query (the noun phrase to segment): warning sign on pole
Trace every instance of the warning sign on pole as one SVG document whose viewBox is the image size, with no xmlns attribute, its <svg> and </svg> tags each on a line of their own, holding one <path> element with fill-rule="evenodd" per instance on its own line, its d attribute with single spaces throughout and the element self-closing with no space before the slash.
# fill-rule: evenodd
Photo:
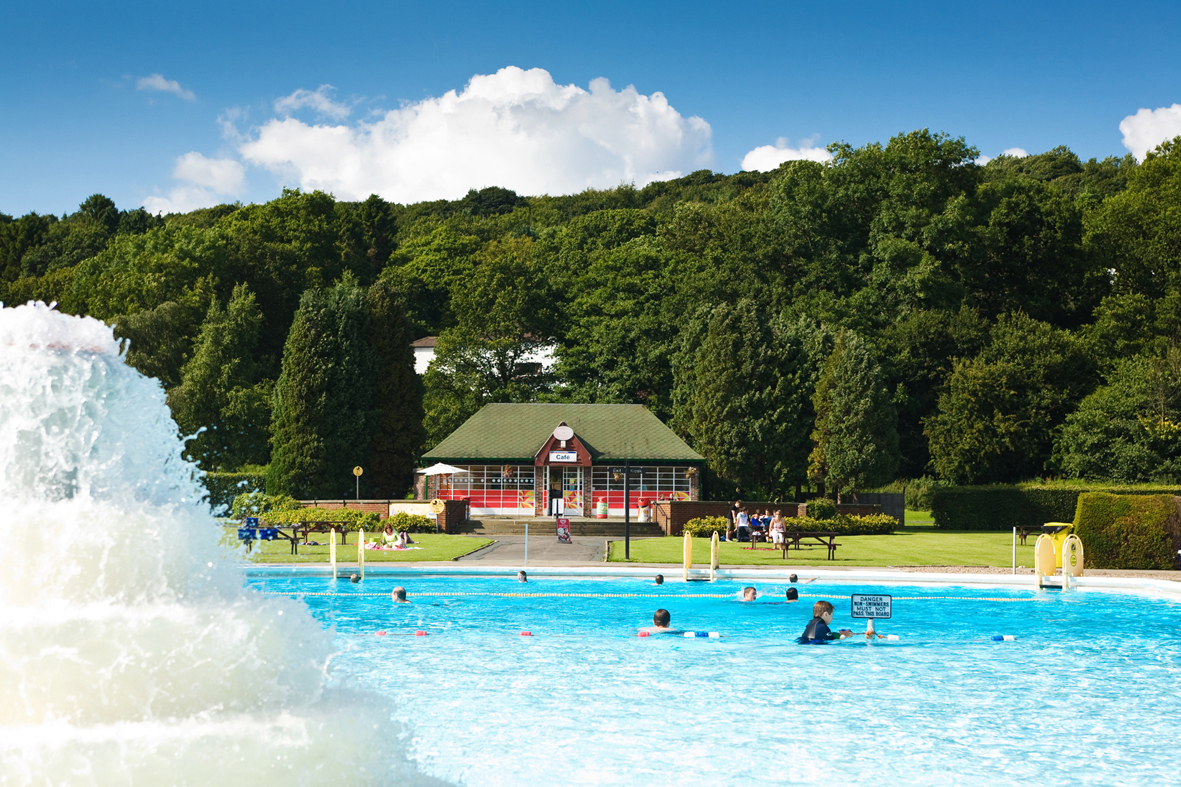
<svg viewBox="0 0 1181 787">
<path fill-rule="evenodd" d="M 866 619 L 890 619 L 892 612 L 892 596 L 886 595 L 852 594 L 851 599 L 851 617 Z"/>
</svg>

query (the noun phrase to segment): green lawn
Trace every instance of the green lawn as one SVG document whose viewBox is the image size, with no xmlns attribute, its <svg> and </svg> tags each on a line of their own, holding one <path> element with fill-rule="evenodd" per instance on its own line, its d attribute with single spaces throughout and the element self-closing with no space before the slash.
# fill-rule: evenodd
<svg viewBox="0 0 1181 787">
<path fill-rule="evenodd" d="M 492 539 L 487 539 L 441 534 L 411 534 L 414 541 L 423 549 L 402 551 L 366 550 L 366 564 L 392 562 L 448 561 L 492 543 Z M 291 546 L 288 540 L 255 542 L 250 558 L 255 563 L 326 563 L 329 559 L 329 548 L 327 544 L 327 534 L 313 534 L 311 539 L 322 542 L 320 546 L 299 546 L 297 555 L 290 554 Z M 337 563 L 356 563 L 357 558 L 356 533 L 349 533 L 347 544 L 341 545 L 337 542 Z M 227 544 L 236 544 L 236 529 L 228 528 L 221 541 Z"/>
<path fill-rule="evenodd" d="M 1004 532 L 962 532 L 937 530 L 929 525 L 909 526 L 890 536 L 840 536 L 837 540 L 836 560 L 828 561 L 826 548 L 817 546 L 792 549 L 785 561 L 778 549 L 771 550 L 760 544 L 760 549 L 751 551 L 748 544 L 721 542 L 720 565 L 764 565 L 768 566 L 803 565 L 823 567 L 941 565 L 994 566 L 1005 567 L 1011 565 L 1012 534 Z M 683 538 L 678 536 L 632 541 L 630 549 L 631 562 L 668 563 L 680 565 L 682 561 Z M 694 565 L 708 565 L 710 549 L 709 539 L 694 539 Z M 1033 538 L 1025 545 L 1017 545 L 1017 565 L 1033 566 Z M 616 540 L 611 543 L 610 561 L 623 563 L 623 542 Z"/>
<path fill-rule="evenodd" d="M 906 509 L 905 514 L 906 523 L 907 527 L 920 526 L 934 527 L 934 522 L 933 517 L 929 511 L 923 511 Z"/>
</svg>

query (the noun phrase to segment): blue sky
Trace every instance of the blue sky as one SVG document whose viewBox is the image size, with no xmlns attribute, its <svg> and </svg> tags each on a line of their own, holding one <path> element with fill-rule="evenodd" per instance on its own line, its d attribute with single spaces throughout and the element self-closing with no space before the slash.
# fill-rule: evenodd
<svg viewBox="0 0 1181 787">
<path fill-rule="evenodd" d="M 630 180 L 640 183 L 703 166 L 736 172 L 749 152 L 764 146 L 807 152 L 841 139 L 857 146 L 921 127 L 963 136 L 989 157 L 1013 147 L 1036 153 L 1064 143 L 1084 158 L 1128 153 L 1120 123 L 1141 109 L 1157 111 L 1130 125 L 1135 141 L 1181 133 L 1181 80 L 1181 4 L 1164 2 L 1074 3 L 762 3 L 299 3 L 209 3 L 199 4 L 25 4 L 6 10 L 0 45 L 0 212 L 71 212 L 89 193 L 104 192 L 121 207 L 185 208 L 222 201 L 265 201 L 285 186 L 323 187 L 349 199 L 374 189 L 397 201 L 460 195 L 469 187 L 507 185 L 525 193 L 572 191 Z"/>
</svg>

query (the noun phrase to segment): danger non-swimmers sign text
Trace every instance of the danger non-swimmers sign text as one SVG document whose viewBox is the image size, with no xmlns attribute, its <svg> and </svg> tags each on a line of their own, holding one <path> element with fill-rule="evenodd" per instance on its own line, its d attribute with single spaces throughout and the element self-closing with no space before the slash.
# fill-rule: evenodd
<svg viewBox="0 0 1181 787">
<path fill-rule="evenodd" d="M 886 595 L 852 594 L 851 599 L 851 617 L 855 618 L 878 619 L 891 619 L 892 596 Z"/>
</svg>

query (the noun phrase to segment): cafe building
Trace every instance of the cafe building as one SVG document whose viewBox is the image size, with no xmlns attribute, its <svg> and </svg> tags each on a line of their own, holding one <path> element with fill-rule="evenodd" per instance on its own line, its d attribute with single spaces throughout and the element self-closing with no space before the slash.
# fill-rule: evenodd
<svg viewBox="0 0 1181 787">
<path fill-rule="evenodd" d="M 594 517 L 604 502 L 610 517 L 624 516 L 625 468 L 630 468 L 630 502 L 633 516 L 641 505 L 662 500 L 699 500 L 704 460 L 642 405 L 529 403 L 531 404 L 488 404 L 422 458 L 424 466 L 442 462 L 462 472 L 428 477 L 425 497 L 469 501 L 471 516 L 542 516 L 561 510 L 567 515 Z"/>
</svg>

